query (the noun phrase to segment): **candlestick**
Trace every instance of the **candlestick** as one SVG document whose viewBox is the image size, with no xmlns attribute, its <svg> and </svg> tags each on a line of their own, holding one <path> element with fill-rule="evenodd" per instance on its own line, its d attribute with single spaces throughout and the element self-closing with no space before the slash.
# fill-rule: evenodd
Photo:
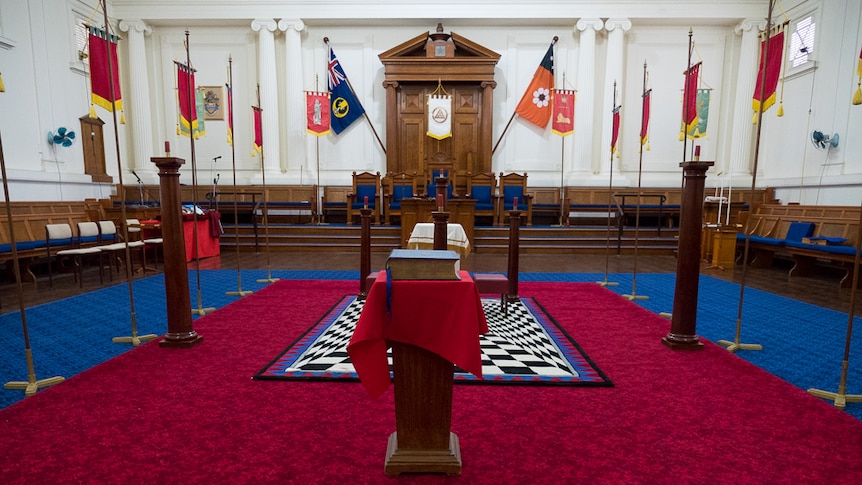
<svg viewBox="0 0 862 485">
<path fill-rule="evenodd" d="M 518 198 L 516 195 L 513 199 L 513 210 L 516 211 L 518 210 Z"/>
<path fill-rule="evenodd" d="M 368 196 L 364 196 L 364 209 L 368 209 Z"/>
<path fill-rule="evenodd" d="M 442 212 L 443 210 L 443 196 L 442 194 L 438 194 L 436 198 L 437 198 L 437 201 L 438 211 Z"/>
<path fill-rule="evenodd" d="M 164 149 L 166 156 L 170 156 L 170 143 L 169 141 L 165 141 L 164 144 Z"/>
<path fill-rule="evenodd" d="M 700 157 L 700 148 L 702 148 L 698 145 L 695 146 L 694 155 L 694 161 L 699 161 Z"/>
</svg>

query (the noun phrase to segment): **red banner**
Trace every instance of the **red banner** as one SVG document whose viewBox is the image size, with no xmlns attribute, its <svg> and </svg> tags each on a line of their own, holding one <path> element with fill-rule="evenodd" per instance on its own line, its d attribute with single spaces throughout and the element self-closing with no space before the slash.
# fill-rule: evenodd
<svg viewBox="0 0 862 485">
<path fill-rule="evenodd" d="M 620 112 L 621 106 L 616 106 L 613 110 L 613 127 L 611 145 L 611 153 L 614 154 L 617 150 L 617 145 L 619 133 L 620 123 Z"/>
<path fill-rule="evenodd" d="M 89 63 L 91 86 L 91 96 L 93 104 L 100 106 L 109 111 L 122 110 L 122 103 L 120 87 L 117 51 L 116 36 L 110 34 L 110 41 L 106 40 L 109 35 L 104 30 L 94 27 L 88 27 L 89 33 Z M 111 81 L 113 77 L 113 97 L 111 93 Z M 110 73 L 109 68 L 108 53 L 110 49 Z"/>
<path fill-rule="evenodd" d="M 183 64 L 175 62 L 177 70 L 177 93 L 179 109 L 179 125 L 177 130 L 179 135 L 188 136 L 195 131 L 197 131 L 197 112 L 195 102 L 195 89 L 194 70 Z"/>
<path fill-rule="evenodd" d="M 685 82 L 683 104 L 683 111 L 682 116 L 684 128 L 684 133 L 689 131 L 698 123 L 697 90 L 699 78 L 699 68 L 702 63 L 697 63 L 685 72 Z"/>
<path fill-rule="evenodd" d="M 574 125 L 575 103 L 576 98 L 574 90 L 565 90 L 555 89 L 552 97 L 553 101 L 552 132 L 561 136 L 567 136 L 574 132 Z"/>
<path fill-rule="evenodd" d="M 646 144 L 648 139 L 648 129 L 650 114 L 650 106 L 651 90 L 647 90 L 643 95 L 642 116 L 642 122 L 640 134 L 640 141 L 641 145 Z"/>
<path fill-rule="evenodd" d="M 259 107 L 253 107 L 254 127 L 254 138 L 253 155 L 262 152 L 262 121 L 261 117 L 262 109 Z"/>
<path fill-rule="evenodd" d="M 330 133 L 330 96 L 328 92 L 314 92 L 306 91 L 306 106 L 307 132 L 317 136 L 322 136 Z"/>
<path fill-rule="evenodd" d="M 785 40 L 783 29 L 782 30 L 767 40 L 761 41 L 760 62 L 752 103 L 753 110 L 757 113 L 762 109 L 764 112 L 776 102 L 776 90 L 779 79 L 782 66 L 783 52 Z"/>
</svg>

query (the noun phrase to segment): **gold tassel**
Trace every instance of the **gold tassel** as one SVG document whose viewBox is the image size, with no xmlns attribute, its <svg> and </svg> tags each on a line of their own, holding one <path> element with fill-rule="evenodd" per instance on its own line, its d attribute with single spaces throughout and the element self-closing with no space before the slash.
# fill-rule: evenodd
<svg viewBox="0 0 862 485">
<path fill-rule="evenodd" d="M 753 115 L 752 119 L 752 123 L 755 124 L 757 124 L 757 113 L 756 111 Z"/>
<path fill-rule="evenodd" d="M 126 124 L 124 113 L 124 111 L 121 111 L 120 122 L 120 124 Z"/>
<path fill-rule="evenodd" d="M 95 108 L 95 106 L 92 102 L 90 105 L 89 116 L 89 118 L 93 119 L 97 119 L 98 117 Z"/>
<path fill-rule="evenodd" d="M 176 127 L 176 133 L 178 136 L 182 136 L 182 133 L 179 124 L 177 124 Z"/>
<path fill-rule="evenodd" d="M 2 78 L 2 73 L 0 73 L 0 92 L 5 92 L 5 85 Z"/>
<path fill-rule="evenodd" d="M 854 94 L 852 100 L 852 104 L 854 105 L 858 105 L 862 104 L 862 80 L 860 80 L 860 81 L 857 85 L 857 89 Z"/>
<path fill-rule="evenodd" d="M 646 145 L 646 150 L 649 151 L 650 151 L 650 145 L 648 141 Z"/>
<path fill-rule="evenodd" d="M 778 117 L 782 117 L 784 116 L 783 101 L 779 103 L 779 106 L 777 110 L 777 115 Z"/>
</svg>

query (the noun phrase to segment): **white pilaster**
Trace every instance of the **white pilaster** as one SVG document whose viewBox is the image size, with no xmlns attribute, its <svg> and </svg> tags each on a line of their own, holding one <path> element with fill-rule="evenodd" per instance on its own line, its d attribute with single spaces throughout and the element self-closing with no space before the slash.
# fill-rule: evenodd
<svg viewBox="0 0 862 485">
<path fill-rule="evenodd" d="M 750 177 L 753 162 L 752 155 L 752 142 L 755 126 L 752 122 L 753 111 L 752 106 L 752 99 L 756 80 L 759 51 L 759 44 L 758 35 L 766 26 L 765 20 L 755 19 L 747 19 L 735 27 L 734 32 L 742 35 L 734 106 L 730 153 L 730 172 L 735 181 L 740 177 Z"/>
<path fill-rule="evenodd" d="M 608 19 L 605 23 L 605 28 L 608 32 L 608 43 L 605 67 L 605 76 L 604 101 L 601 108 L 603 114 L 601 127 L 602 131 L 600 156 L 599 160 L 600 172 L 604 174 L 610 174 L 611 158 L 610 148 L 612 136 L 612 122 L 614 103 L 614 83 L 616 83 L 616 104 L 621 106 L 623 97 L 624 33 L 632 27 L 629 19 L 616 19 Z M 613 173 L 619 173 L 619 160 L 614 158 L 613 165 Z M 618 139 L 618 148 L 622 145 Z M 621 113 L 625 112 L 624 107 Z"/>
<path fill-rule="evenodd" d="M 129 115 L 125 118 L 131 126 L 132 135 L 131 140 L 133 159 L 126 164 L 129 170 L 138 173 L 146 172 L 154 174 L 156 170 L 150 160 L 153 155 L 152 115 L 150 107 L 150 100 L 148 80 L 149 79 L 144 41 L 144 36 L 152 34 L 152 28 L 140 19 L 123 19 L 118 26 L 121 30 L 128 33 L 129 61 L 129 80 L 130 92 L 128 96 L 123 96 L 128 101 L 124 103 L 124 111 Z"/>
<path fill-rule="evenodd" d="M 254 19 L 251 24 L 253 30 L 259 32 L 258 43 L 258 78 L 260 93 L 260 105 L 262 109 L 261 119 L 264 157 L 264 170 L 268 173 L 281 173 L 280 164 L 279 122 L 278 111 L 277 78 L 274 39 L 273 33 L 278 26 L 273 19 Z"/>
<path fill-rule="evenodd" d="M 595 96 L 595 68 L 596 32 L 604 27 L 604 23 L 601 19 L 593 18 L 579 19 L 574 28 L 580 32 L 579 41 L 579 50 L 575 121 L 574 144 L 575 154 L 568 184 L 573 185 L 577 180 L 593 174 L 593 147 Z"/>
<path fill-rule="evenodd" d="M 316 163 L 306 159 L 306 128 L 305 105 L 303 83 L 301 34 L 306 25 L 299 19 L 281 19 L 278 23 L 278 28 L 285 32 L 285 62 L 286 70 L 285 89 L 287 161 L 282 166 L 289 173 L 293 173 L 301 177 L 302 183 L 307 183 L 311 180 L 317 181 L 317 170 Z"/>
</svg>

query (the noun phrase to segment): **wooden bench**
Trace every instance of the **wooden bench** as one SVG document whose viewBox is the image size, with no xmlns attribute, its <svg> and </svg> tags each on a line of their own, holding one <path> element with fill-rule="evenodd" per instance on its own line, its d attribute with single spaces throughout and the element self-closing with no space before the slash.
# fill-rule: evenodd
<svg viewBox="0 0 862 485">
<path fill-rule="evenodd" d="M 839 284 L 843 287 L 849 287 L 852 282 L 855 260 L 859 245 L 859 207 L 827 206 L 808 207 L 804 206 L 780 206 L 766 204 L 758 207 L 753 215 L 749 216 L 743 233 L 737 236 L 738 251 L 742 253 L 748 232 L 749 262 L 752 266 L 761 267 L 771 266 L 776 256 L 788 258 L 794 262 L 789 272 L 789 276 L 814 276 L 825 266 L 836 268 L 843 273 Z"/>
<path fill-rule="evenodd" d="M 100 219 L 98 210 L 94 208 L 94 201 L 11 201 L 8 206 L 12 214 L 11 225 L 7 215 L 6 202 L 0 203 L 0 261 L 4 262 L 10 274 L 13 264 L 12 231 L 14 234 L 22 281 L 35 281 L 35 276 L 29 267 L 34 260 L 48 255 L 45 226 L 48 224 L 65 223 L 74 228 L 80 222 Z"/>
</svg>

